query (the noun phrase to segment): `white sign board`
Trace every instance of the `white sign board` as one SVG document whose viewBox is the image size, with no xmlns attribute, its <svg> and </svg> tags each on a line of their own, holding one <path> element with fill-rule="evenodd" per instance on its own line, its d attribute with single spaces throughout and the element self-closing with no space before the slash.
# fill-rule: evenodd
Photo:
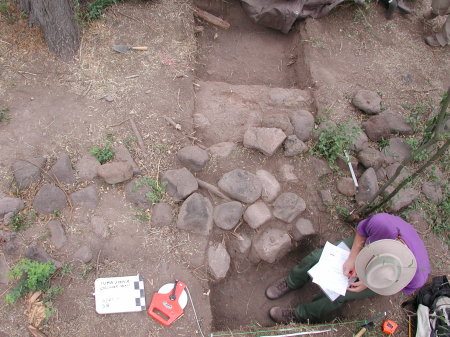
<svg viewBox="0 0 450 337">
<path fill-rule="evenodd" d="M 135 276 L 120 277 L 102 278 L 95 279 L 95 294 L 96 312 L 100 314 L 131 312 L 137 312 L 146 310 L 145 294 L 144 289 L 144 283 L 139 274 Z"/>
</svg>

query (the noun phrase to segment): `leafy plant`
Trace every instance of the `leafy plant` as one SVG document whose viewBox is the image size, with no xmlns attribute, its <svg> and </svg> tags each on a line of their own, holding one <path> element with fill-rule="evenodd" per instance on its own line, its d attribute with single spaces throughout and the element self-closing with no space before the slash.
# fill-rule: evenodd
<svg viewBox="0 0 450 337">
<path fill-rule="evenodd" d="M 36 216 L 35 212 L 33 211 L 27 214 L 19 213 L 21 212 L 16 212 L 13 214 L 9 220 L 7 225 L 12 228 L 13 231 L 17 232 L 25 230 L 28 227 L 30 227 Z"/>
<path fill-rule="evenodd" d="M 136 209 L 136 213 L 135 215 L 136 219 L 143 223 L 148 223 L 150 221 L 150 217 L 146 211 L 147 210 L 141 209 Z"/>
<path fill-rule="evenodd" d="M 411 149 L 413 152 L 417 150 L 420 146 L 421 145 L 419 140 L 416 138 L 412 137 L 405 140 L 405 142 L 411 146 Z M 414 160 L 414 161 L 419 162 L 426 160 L 429 156 L 429 151 L 425 150 L 423 150 L 415 155 Z"/>
<path fill-rule="evenodd" d="M 423 118 L 428 116 L 432 110 L 432 106 L 428 103 L 421 102 L 417 102 L 417 103 L 413 105 L 409 104 L 403 104 L 402 107 L 407 110 L 409 111 L 409 116 L 407 116 L 407 121 L 415 133 L 418 129 L 419 129 L 422 123 Z"/>
<path fill-rule="evenodd" d="M 9 112 L 9 108 L 7 106 L 3 106 L 1 107 L 0 108 L 0 122 L 7 122 L 11 119 L 8 113 Z"/>
<path fill-rule="evenodd" d="M 4 0 L 0 0 L 0 13 L 5 19 L 8 24 L 12 24 L 16 21 L 17 17 L 17 15 L 14 11 L 12 7 L 10 5 L 8 1 Z"/>
<path fill-rule="evenodd" d="M 90 149 L 90 153 L 96 157 L 102 165 L 113 158 L 115 154 L 112 148 L 111 144 L 107 143 L 104 147 L 101 147 L 95 146 Z"/>
<path fill-rule="evenodd" d="M 318 137 L 311 150 L 313 154 L 321 156 L 328 160 L 332 165 L 338 157 L 344 157 L 344 151 L 348 151 L 351 145 L 355 140 L 361 131 L 359 127 L 355 125 L 350 125 L 339 124 L 337 125 L 330 125 L 324 129 L 320 129 L 317 131 Z"/>
<path fill-rule="evenodd" d="M 124 0 L 95 0 L 87 5 L 87 11 L 86 18 L 90 20 L 92 20 L 100 18 L 104 13 L 106 8 L 112 5 L 118 3 L 126 1 Z"/>
<path fill-rule="evenodd" d="M 152 178 L 148 177 L 142 177 L 136 181 L 134 186 L 137 190 L 139 187 L 146 186 L 150 187 L 151 191 L 150 190 L 147 194 L 146 192 L 146 197 L 153 203 L 159 203 L 161 200 L 168 182 L 164 180 L 161 184 L 156 180 Z"/>
<path fill-rule="evenodd" d="M 43 290 L 44 292 L 50 289 L 50 279 L 56 270 L 54 263 L 50 261 L 45 263 L 42 263 L 24 258 L 17 264 L 13 267 L 9 274 L 11 280 L 20 280 L 18 285 L 9 293 L 7 294 L 5 299 L 8 304 L 14 303 L 21 297 L 31 291 Z"/>
</svg>

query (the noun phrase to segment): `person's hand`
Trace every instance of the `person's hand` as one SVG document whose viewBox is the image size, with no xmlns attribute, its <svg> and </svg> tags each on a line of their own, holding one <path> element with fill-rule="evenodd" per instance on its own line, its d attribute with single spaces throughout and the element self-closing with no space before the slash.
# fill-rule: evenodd
<svg viewBox="0 0 450 337">
<path fill-rule="evenodd" d="M 368 288 L 363 282 L 358 279 L 354 282 L 349 282 L 349 286 L 347 289 L 348 291 L 355 292 L 361 292 Z"/>
<path fill-rule="evenodd" d="M 349 278 L 354 277 L 356 277 L 355 264 L 355 258 L 349 257 L 345 263 L 343 265 L 343 274 Z"/>
</svg>

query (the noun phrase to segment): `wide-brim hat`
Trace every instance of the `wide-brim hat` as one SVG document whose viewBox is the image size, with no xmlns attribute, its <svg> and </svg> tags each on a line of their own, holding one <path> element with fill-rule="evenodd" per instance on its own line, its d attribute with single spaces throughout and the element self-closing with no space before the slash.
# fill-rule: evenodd
<svg viewBox="0 0 450 337">
<path fill-rule="evenodd" d="M 357 256 L 355 263 L 356 272 L 359 279 L 371 290 L 381 295 L 391 295 L 397 293 L 410 283 L 416 272 L 417 268 L 416 258 L 410 249 L 403 243 L 399 241 L 391 239 L 382 239 L 366 245 Z"/>
</svg>

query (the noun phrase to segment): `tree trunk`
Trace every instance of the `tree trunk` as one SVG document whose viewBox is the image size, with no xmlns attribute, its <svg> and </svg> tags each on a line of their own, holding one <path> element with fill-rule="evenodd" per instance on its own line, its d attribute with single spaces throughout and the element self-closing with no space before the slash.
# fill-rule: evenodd
<svg viewBox="0 0 450 337">
<path fill-rule="evenodd" d="M 30 25 L 39 25 L 43 30 L 47 44 L 50 50 L 63 59 L 67 61 L 72 60 L 79 47 L 79 31 L 75 16 L 73 9 L 73 0 L 14 0 L 20 9 L 28 14 Z"/>
</svg>

